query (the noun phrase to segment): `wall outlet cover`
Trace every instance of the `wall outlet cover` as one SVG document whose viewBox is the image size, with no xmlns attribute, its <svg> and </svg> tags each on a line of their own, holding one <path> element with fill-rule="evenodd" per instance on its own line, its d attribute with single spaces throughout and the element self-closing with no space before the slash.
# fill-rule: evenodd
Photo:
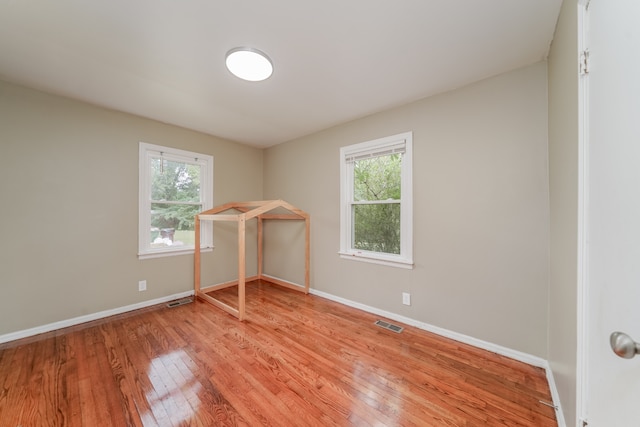
<svg viewBox="0 0 640 427">
<path fill-rule="evenodd" d="M 411 297 L 409 293 L 402 293 L 402 301 L 404 305 L 411 305 L 410 298 Z"/>
</svg>

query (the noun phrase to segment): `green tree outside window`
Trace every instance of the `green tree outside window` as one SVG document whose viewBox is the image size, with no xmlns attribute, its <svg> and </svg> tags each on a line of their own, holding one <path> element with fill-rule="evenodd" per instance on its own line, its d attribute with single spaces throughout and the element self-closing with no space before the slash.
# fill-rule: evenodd
<svg viewBox="0 0 640 427">
<path fill-rule="evenodd" d="M 353 248 L 363 250 L 393 254 L 400 254 L 400 229 L 401 211 L 400 207 L 401 195 L 401 176 L 402 154 L 391 154 L 355 161 L 354 168 L 354 185 L 352 210 L 353 228 Z"/>
<path fill-rule="evenodd" d="M 193 232 L 195 227 L 194 218 L 196 214 L 202 210 L 202 206 L 200 194 L 200 175 L 201 169 L 199 165 L 173 161 L 160 158 L 151 158 L 151 210 L 152 242 L 162 230 L 181 231 Z M 180 233 L 183 239 L 189 233 Z"/>
</svg>

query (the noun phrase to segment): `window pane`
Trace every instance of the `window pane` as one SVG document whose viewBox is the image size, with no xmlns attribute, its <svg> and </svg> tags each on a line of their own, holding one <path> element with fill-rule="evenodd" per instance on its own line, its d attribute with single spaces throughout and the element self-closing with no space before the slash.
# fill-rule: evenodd
<svg viewBox="0 0 640 427">
<path fill-rule="evenodd" d="M 151 196 L 152 200 L 161 201 L 173 201 L 200 202 L 200 166 L 182 162 L 171 161 L 160 158 L 152 158 L 151 163 Z"/>
<path fill-rule="evenodd" d="M 354 165 L 354 201 L 401 200 L 401 164 L 402 158 L 401 154 L 388 155 L 361 160 L 356 161 Z"/>
<path fill-rule="evenodd" d="M 195 225 L 194 216 L 202 210 L 202 205 L 191 205 L 151 203 L 151 247 L 155 248 L 168 246 L 193 245 L 195 241 L 194 232 Z"/>
<path fill-rule="evenodd" d="M 400 203 L 391 203 L 389 204 L 379 204 L 353 205 L 353 249 L 357 249 L 378 252 L 393 254 L 400 254 Z"/>
</svg>

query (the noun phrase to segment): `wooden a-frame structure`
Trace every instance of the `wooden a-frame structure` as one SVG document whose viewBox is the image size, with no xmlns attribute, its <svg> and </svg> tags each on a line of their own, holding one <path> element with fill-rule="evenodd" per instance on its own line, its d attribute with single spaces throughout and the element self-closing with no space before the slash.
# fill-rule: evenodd
<svg viewBox="0 0 640 427">
<path fill-rule="evenodd" d="M 195 296 L 231 314 L 242 321 L 245 317 L 245 283 L 252 280 L 259 279 L 302 292 L 309 294 L 310 270 L 310 218 L 309 214 L 282 200 L 269 200 L 265 201 L 230 202 L 199 213 L 195 217 L 194 291 Z M 305 282 L 303 287 L 263 274 L 263 224 L 264 220 L 292 220 L 305 221 Z M 200 221 L 225 221 L 238 223 L 238 280 L 201 288 Z M 246 221 L 257 218 L 258 261 L 258 276 L 246 277 Z M 238 285 L 238 310 L 206 293 L 209 292 Z M 236 211 L 240 213 L 224 213 L 229 211 Z M 284 209 L 285 213 L 281 213 Z"/>
</svg>

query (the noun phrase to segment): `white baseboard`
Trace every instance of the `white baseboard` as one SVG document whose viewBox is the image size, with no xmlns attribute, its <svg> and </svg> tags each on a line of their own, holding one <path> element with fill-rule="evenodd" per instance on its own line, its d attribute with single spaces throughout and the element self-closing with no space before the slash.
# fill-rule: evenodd
<svg viewBox="0 0 640 427">
<path fill-rule="evenodd" d="M 549 385 L 553 403 L 556 409 L 556 415 L 558 427 L 566 427 L 566 422 L 563 413 L 560 399 L 558 390 L 555 381 L 553 373 L 548 361 L 544 367 Z"/>
<path fill-rule="evenodd" d="M 406 317 L 401 315 L 372 307 L 314 289 L 310 289 L 310 293 L 318 296 L 375 314 L 413 326 L 436 334 L 445 337 L 489 351 L 538 367 L 545 368 L 547 361 L 539 357 L 511 349 L 455 332 Z"/>
<path fill-rule="evenodd" d="M 126 306 L 90 314 L 56 322 L 16 332 L 0 335 L 0 343 L 3 343 L 36 335 L 88 322 L 131 311 L 163 303 L 193 295 L 194 291 L 192 290 L 171 295 Z"/>
<path fill-rule="evenodd" d="M 560 405 L 560 401 L 558 392 L 550 365 L 547 360 L 542 358 L 482 340 L 452 331 L 394 313 L 383 310 L 320 291 L 313 288 L 309 290 L 311 294 L 337 302 L 358 309 L 409 325 L 413 326 L 426 331 L 489 351 L 537 367 L 545 369 L 546 374 L 550 389 L 553 402 L 556 408 L 556 414 L 558 423 L 558 427 L 566 427 L 562 411 Z"/>
</svg>

